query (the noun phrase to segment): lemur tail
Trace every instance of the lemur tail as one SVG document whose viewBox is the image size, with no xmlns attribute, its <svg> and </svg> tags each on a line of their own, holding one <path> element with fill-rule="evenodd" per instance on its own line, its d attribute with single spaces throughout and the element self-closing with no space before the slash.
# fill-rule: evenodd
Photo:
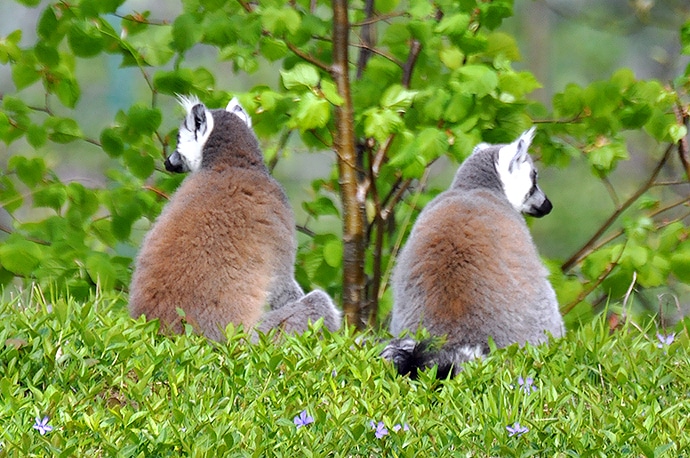
<svg viewBox="0 0 690 458">
<path fill-rule="evenodd" d="M 392 339 L 380 355 L 384 358 L 392 361 L 400 375 L 409 375 L 411 379 L 416 379 L 420 371 L 437 365 L 436 378 L 440 380 L 446 379 L 449 375 L 453 377 L 461 371 L 461 364 L 484 355 L 483 349 L 479 346 L 470 346 L 466 345 L 458 346 L 446 345 L 440 346 L 438 339 L 432 338 L 418 342 L 411 338 Z"/>
</svg>

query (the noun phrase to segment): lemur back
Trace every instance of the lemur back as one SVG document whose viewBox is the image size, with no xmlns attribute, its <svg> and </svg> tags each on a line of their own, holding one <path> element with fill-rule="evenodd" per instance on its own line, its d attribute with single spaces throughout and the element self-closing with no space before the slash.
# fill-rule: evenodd
<svg viewBox="0 0 690 458">
<path fill-rule="evenodd" d="M 533 128 L 509 145 L 478 145 L 471 156 L 461 165 L 450 188 L 436 197 L 421 213 L 397 261 L 392 283 L 394 299 L 390 332 L 395 335 L 425 327 L 432 336 L 445 337 L 445 342 L 439 350 L 431 349 L 428 342 L 417 343 L 410 338 L 395 339 L 383 352 L 383 356 L 394 361 L 399 371 L 416 376 L 417 370 L 438 364 L 437 377 L 457 372 L 461 363 L 489 352 L 489 337 L 499 348 L 515 343 L 541 344 L 548 339 L 547 332 L 558 338 L 565 332 L 555 295 L 521 212 L 539 217 L 551 212 L 551 204 L 536 184 L 536 170 L 527 152 L 533 133 Z"/>
<path fill-rule="evenodd" d="M 134 318 L 144 314 L 148 319 L 160 318 L 162 328 L 178 333 L 183 331 L 183 320 L 211 339 L 221 340 L 226 326 L 231 322 L 249 329 L 261 319 L 266 303 L 272 308 L 303 306 L 304 293 L 294 279 L 296 244 L 294 217 L 283 188 L 268 172 L 248 115 L 234 98 L 225 109 L 210 110 L 194 99 L 181 99 L 188 113 L 179 130 L 177 150 L 165 161 L 166 169 L 175 172 L 191 172 L 172 197 L 145 238 L 138 256 L 130 290 L 130 313 Z M 327 311 L 339 318 L 338 312 L 328 298 Z"/>
</svg>

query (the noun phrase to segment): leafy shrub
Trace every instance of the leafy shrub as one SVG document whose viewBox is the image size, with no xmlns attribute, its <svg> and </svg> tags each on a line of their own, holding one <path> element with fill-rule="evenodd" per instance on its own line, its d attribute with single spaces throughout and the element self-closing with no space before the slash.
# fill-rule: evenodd
<svg viewBox="0 0 690 458">
<path fill-rule="evenodd" d="M 610 192 L 615 211 L 566 262 L 551 261 L 553 282 L 571 324 L 585 321 L 611 297 L 621 298 L 632 284 L 642 290 L 690 283 L 690 245 L 685 208 L 689 200 L 660 192 L 668 185 L 686 184 L 689 173 L 687 88 L 690 68 L 671 84 L 637 80 L 628 69 L 585 87 L 570 85 L 553 99 L 553 112 L 527 98 L 539 83 L 531 73 L 513 70 L 512 63 L 520 57 L 514 38 L 499 30 L 502 21 L 512 14 L 512 1 L 375 2 L 372 9 L 356 3 L 341 11 L 346 2 L 247 2 L 183 0 L 181 15 L 156 19 L 148 13 L 121 13 L 123 1 L 82 0 L 44 5 L 36 27 L 36 41 L 25 47 L 20 29 L 0 38 L 0 63 L 10 66 L 16 92 L 1 95 L 0 140 L 20 147 L 0 173 L 0 203 L 13 220 L 0 249 L 0 283 L 53 285 L 60 295 L 88 299 L 95 289 L 125 291 L 130 279 L 132 259 L 142 235 L 182 178 L 160 173 L 162 159 L 174 148 L 176 113 L 162 109 L 178 93 L 194 93 L 210 106 L 220 106 L 231 96 L 218 88 L 219 69 L 189 64 L 200 49 L 211 50 L 237 72 L 252 73 L 275 61 L 280 67 L 280 87 L 258 84 L 238 97 L 252 114 L 258 135 L 274 145 L 267 149 L 267 161 L 273 166 L 292 136 L 309 148 L 335 151 L 334 170 L 311 183 L 311 199 L 301 204 L 313 221 L 338 219 L 340 228 L 327 224 L 301 228 L 308 236 L 300 246 L 297 269 L 299 281 L 308 289 L 319 285 L 341 301 L 351 324 L 377 323 L 391 306 L 387 284 L 393 260 L 420 208 L 435 192 L 426 188 L 429 165 L 443 155 L 460 162 L 478 141 L 505 142 L 536 121 L 540 125 L 534 149 L 544 164 L 565 167 L 575 158 L 583 158 Z M 119 58 L 121 66 L 136 68 L 148 91 L 93 132 L 76 116 L 86 82 L 78 79 L 77 65 L 105 55 Z M 109 161 L 105 187 L 62 180 L 43 155 L 57 152 L 68 143 L 82 158 L 94 153 Z M 631 131 L 642 133 L 634 140 L 650 151 L 643 156 L 655 163 L 649 177 L 628 198 L 618 194 L 608 179 L 620 163 L 631 159 Z M 659 179 L 662 168 L 674 160 L 683 166 L 684 178 Z M 346 73 L 348 40 L 363 40 Z M 687 55 L 690 40 L 687 24 L 679 35 Z M 36 7 L 36 1 L 22 0 L 22 5 Z"/>
</svg>

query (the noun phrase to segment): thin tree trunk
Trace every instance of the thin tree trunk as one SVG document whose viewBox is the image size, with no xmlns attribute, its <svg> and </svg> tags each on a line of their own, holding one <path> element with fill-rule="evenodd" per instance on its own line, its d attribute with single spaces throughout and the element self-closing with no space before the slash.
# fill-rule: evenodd
<svg viewBox="0 0 690 458">
<path fill-rule="evenodd" d="M 353 112 L 350 89 L 348 47 L 349 39 L 348 2 L 344 0 L 333 0 L 333 64 L 331 72 L 339 93 L 343 100 L 342 105 L 336 108 L 336 120 L 335 145 L 338 161 L 341 200 L 343 209 L 343 241 L 344 245 L 343 262 L 343 309 L 348 324 L 361 328 L 363 324 L 361 313 L 364 302 L 366 280 L 364 271 L 365 265 L 365 196 L 358 193 L 359 185 L 356 167 L 358 163 L 353 124 Z"/>
</svg>

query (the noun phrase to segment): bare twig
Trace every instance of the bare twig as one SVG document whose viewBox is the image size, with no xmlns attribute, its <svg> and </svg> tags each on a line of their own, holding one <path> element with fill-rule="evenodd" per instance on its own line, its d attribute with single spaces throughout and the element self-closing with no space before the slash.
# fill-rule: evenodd
<svg viewBox="0 0 690 458">
<path fill-rule="evenodd" d="M 405 88 L 409 88 L 411 80 L 414 67 L 422 47 L 420 40 L 413 39 L 410 45 L 410 52 L 406 61 L 403 66 L 403 74 L 402 83 Z"/>
<path fill-rule="evenodd" d="M 616 209 L 608 219 L 604 222 L 590 239 L 561 266 L 561 270 L 565 272 L 569 270 L 583 258 L 588 253 L 599 238 L 604 234 L 620 215 L 639 199 L 639 198 L 653 186 L 658 175 L 668 159 L 675 144 L 669 144 L 662 158 L 657 165 L 648 179 L 635 193 Z"/>
<path fill-rule="evenodd" d="M 302 59 L 309 63 L 310 63 L 327 72 L 332 72 L 333 68 L 327 64 L 323 62 L 311 55 L 303 51 L 293 44 L 286 41 L 285 43 L 288 48 L 295 54 Z"/>
<path fill-rule="evenodd" d="M 690 157 L 687 134 L 678 143 L 678 149 L 680 160 L 684 168 L 688 180 L 690 180 Z M 686 110 L 678 104 L 674 108 L 674 113 L 679 124 L 685 126 L 687 130 L 689 126 L 690 116 Z"/>
<path fill-rule="evenodd" d="M 360 52 L 357 65 L 357 79 L 361 79 L 362 76 L 372 52 L 371 50 L 374 46 L 374 42 L 372 24 L 374 22 L 368 22 L 372 19 L 374 12 L 374 0 L 366 0 L 364 12 L 365 10 L 366 19 L 362 26 L 361 34 L 360 38 L 365 47 L 360 48 Z"/>
</svg>

